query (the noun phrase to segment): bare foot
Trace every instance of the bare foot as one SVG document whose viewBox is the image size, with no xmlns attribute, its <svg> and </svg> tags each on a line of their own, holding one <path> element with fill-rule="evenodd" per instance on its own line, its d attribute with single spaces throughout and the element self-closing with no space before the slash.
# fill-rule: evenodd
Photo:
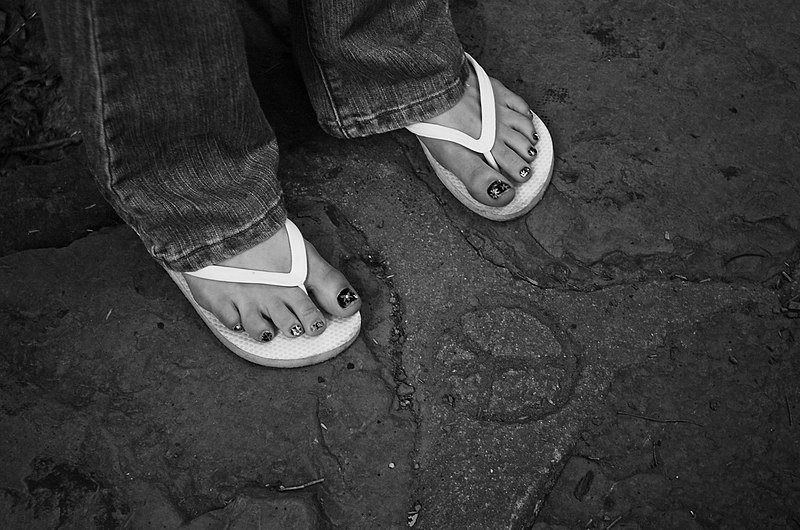
<svg viewBox="0 0 800 530">
<path fill-rule="evenodd" d="M 310 243 L 305 242 L 308 262 L 308 276 L 305 284 L 314 301 L 299 288 L 222 282 L 203 279 L 186 274 L 184 278 L 198 304 L 215 315 L 226 326 L 235 330 L 243 328 L 252 338 L 265 342 L 271 340 L 279 332 L 289 337 L 295 337 L 303 334 L 318 335 L 324 332 L 327 324 L 325 314 L 344 317 L 355 314 L 361 306 L 361 301 L 344 276 L 325 261 Z M 290 250 L 286 228 L 282 227 L 277 233 L 267 240 L 218 265 L 276 272 L 288 272 L 291 267 Z"/>
<path fill-rule="evenodd" d="M 495 79 L 491 78 L 491 83 L 494 90 L 497 121 L 496 140 L 491 151 L 503 173 L 499 173 L 488 165 L 483 156 L 455 143 L 419 136 L 436 160 L 453 173 L 462 181 L 474 199 L 483 204 L 497 207 L 507 205 L 514 197 L 514 184 L 525 182 L 531 175 L 530 165 L 537 153 L 535 147 L 538 137 L 531 119 L 530 108 L 526 102 Z M 456 105 L 447 111 L 427 121 L 459 130 L 475 138 L 481 134 L 481 110 L 478 83 L 475 73 L 471 68 L 464 95 Z"/>
</svg>

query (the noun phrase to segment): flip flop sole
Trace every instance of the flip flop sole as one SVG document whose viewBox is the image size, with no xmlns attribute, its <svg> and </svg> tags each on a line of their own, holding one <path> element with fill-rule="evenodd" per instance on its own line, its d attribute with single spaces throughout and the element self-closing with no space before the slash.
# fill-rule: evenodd
<svg viewBox="0 0 800 530">
<path fill-rule="evenodd" d="M 165 269 L 215 336 L 230 350 L 237 355 L 251 362 L 265 366 L 279 368 L 289 368 L 302 367 L 323 362 L 338 355 L 355 341 L 360 332 L 361 318 L 360 312 L 348 317 L 327 317 L 328 324 L 323 334 L 315 336 L 304 335 L 290 339 L 279 333 L 271 342 L 258 342 L 243 332 L 235 332 L 225 326 L 210 312 L 201 307 L 194 298 L 182 274 Z"/>
<path fill-rule="evenodd" d="M 552 138 L 548 130 L 542 121 L 537 115 L 533 114 L 532 120 L 539 138 L 536 145 L 537 155 L 531 165 L 531 176 L 525 183 L 515 185 L 515 196 L 509 204 L 501 207 L 488 206 L 479 202 L 472 197 L 466 187 L 458 177 L 439 163 L 420 139 L 420 144 L 438 178 L 461 203 L 475 213 L 491 220 L 500 221 L 506 221 L 518 218 L 529 212 L 541 199 L 544 194 L 551 179 L 554 166 L 554 152 Z"/>
</svg>

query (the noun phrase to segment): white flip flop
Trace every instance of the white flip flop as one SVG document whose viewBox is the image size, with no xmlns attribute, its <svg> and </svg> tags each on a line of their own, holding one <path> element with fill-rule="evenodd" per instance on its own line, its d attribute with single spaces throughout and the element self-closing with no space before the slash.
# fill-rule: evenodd
<svg viewBox="0 0 800 530">
<path fill-rule="evenodd" d="M 314 336 L 304 335 L 291 339 L 279 333 L 269 342 L 259 342 L 243 332 L 233 331 L 222 324 L 216 316 L 199 305 L 194 298 L 182 273 L 167 270 L 171 278 L 178 286 L 213 333 L 228 349 L 251 362 L 265 366 L 282 368 L 301 367 L 322 362 L 335 356 L 352 344 L 359 334 L 361 321 L 360 312 L 348 317 L 334 317 L 326 315 L 327 327 L 321 335 Z M 288 218 L 286 224 L 291 254 L 291 270 L 287 273 L 280 273 L 213 265 L 187 274 L 206 279 L 229 282 L 299 287 L 307 292 L 304 284 L 307 277 L 308 266 L 304 240 L 298 228 Z"/>
<path fill-rule="evenodd" d="M 531 175 L 527 181 L 515 184 L 515 196 L 509 204 L 499 207 L 489 206 L 476 201 L 459 178 L 439 163 L 420 140 L 424 152 L 438 177 L 447 188 L 461 203 L 474 212 L 490 220 L 505 221 L 520 217 L 530 211 L 541 199 L 550 181 L 554 165 L 554 153 L 551 135 L 540 118 L 531 112 L 532 121 L 539 139 L 536 145 L 537 155 L 530 165 Z M 476 72 L 480 97 L 482 128 L 479 138 L 474 138 L 461 131 L 437 124 L 427 123 L 416 123 L 405 127 L 411 132 L 418 136 L 449 141 L 456 143 L 483 155 L 489 166 L 499 172 L 499 167 L 490 151 L 494 144 L 496 132 L 496 119 L 494 95 L 490 79 L 484 70 L 469 54 L 465 54 Z"/>
</svg>

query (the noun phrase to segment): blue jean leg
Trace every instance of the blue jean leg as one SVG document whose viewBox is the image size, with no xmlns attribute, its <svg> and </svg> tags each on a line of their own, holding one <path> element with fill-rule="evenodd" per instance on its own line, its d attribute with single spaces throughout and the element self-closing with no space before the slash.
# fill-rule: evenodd
<svg viewBox="0 0 800 530">
<path fill-rule="evenodd" d="M 56 52 L 81 124 L 93 172 L 106 198 L 141 238 L 154 258 L 173 270 L 188 271 L 222 261 L 268 238 L 281 226 L 286 216 L 276 175 L 278 153 L 274 135 L 261 110 L 249 80 L 240 25 L 236 17 L 234 0 L 138 0 L 132 3 L 109 0 L 41 0 L 50 47 Z M 466 71 L 463 53 L 450 20 L 446 0 L 290 0 L 296 54 L 322 127 L 337 137 L 362 136 L 396 129 L 447 110 L 461 98 Z"/>
<path fill-rule="evenodd" d="M 463 95 L 468 69 L 462 48 L 452 23 L 447 0 L 290 0 L 294 52 L 301 69 L 321 126 L 332 135 L 344 138 L 364 136 L 402 128 L 411 123 L 423 121 L 453 107 Z"/>
<path fill-rule="evenodd" d="M 49 45 L 56 53 L 79 119 L 93 172 L 102 192 L 122 218 L 138 233 L 152 256 L 175 271 L 194 270 L 234 255 L 268 238 L 281 226 L 286 216 L 276 175 L 278 153 L 274 135 L 263 114 L 249 80 L 241 30 L 231 0 L 137 0 L 129 3 L 106 0 L 45 0 L 42 6 Z"/>
</svg>

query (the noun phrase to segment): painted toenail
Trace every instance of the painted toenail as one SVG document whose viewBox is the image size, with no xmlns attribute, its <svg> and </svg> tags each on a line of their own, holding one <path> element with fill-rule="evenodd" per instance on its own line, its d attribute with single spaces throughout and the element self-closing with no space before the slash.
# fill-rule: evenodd
<svg viewBox="0 0 800 530">
<path fill-rule="evenodd" d="M 538 134 L 539 133 L 534 132 L 533 134 L 533 138 L 535 142 L 538 142 L 540 138 Z"/>
<path fill-rule="evenodd" d="M 273 333 L 272 332 L 267 330 L 267 331 L 262 332 L 260 339 L 263 342 L 267 342 L 271 341 L 274 337 Z"/>
<path fill-rule="evenodd" d="M 323 321 L 317 321 L 311 324 L 311 332 L 315 332 L 321 329 L 326 325 Z"/>
<path fill-rule="evenodd" d="M 530 147 L 528 150 L 528 155 L 532 157 L 535 157 L 538 153 L 538 152 L 534 147 Z"/>
<path fill-rule="evenodd" d="M 529 176 L 530 172 L 530 168 L 526 166 L 520 170 L 519 175 L 521 179 L 525 179 Z"/>
<path fill-rule="evenodd" d="M 509 184 L 503 181 L 497 180 L 490 184 L 487 190 L 487 194 L 493 199 L 497 200 L 500 196 L 511 188 Z"/>
<path fill-rule="evenodd" d="M 296 324 L 290 328 L 290 333 L 293 337 L 297 337 L 303 334 L 304 333 L 304 329 L 303 328 L 300 324 Z"/>
<path fill-rule="evenodd" d="M 344 289 L 338 294 L 337 299 L 338 303 L 342 308 L 346 308 L 354 302 L 360 298 L 353 290 L 348 287 Z"/>
<path fill-rule="evenodd" d="M 233 326 L 232 330 L 235 331 L 239 332 L 243 330 L 243 326 L 241 324 L 237 324 Z"/>
</svg>

